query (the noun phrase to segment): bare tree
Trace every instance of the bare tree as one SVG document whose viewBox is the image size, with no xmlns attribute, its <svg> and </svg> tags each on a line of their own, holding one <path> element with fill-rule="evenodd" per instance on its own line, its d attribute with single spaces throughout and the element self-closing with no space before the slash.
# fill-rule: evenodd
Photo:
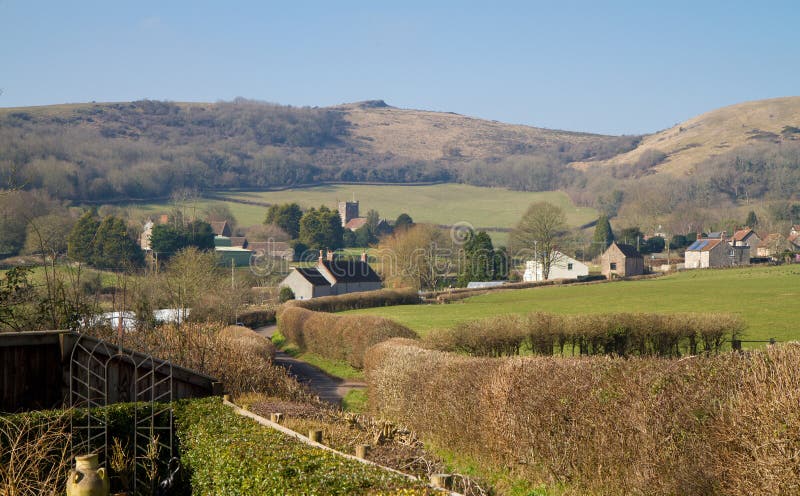
<svg viewBox="0 0 800 496">
<path fill-rule="evenodd" d="M 546 202 L 531 204 L 513 231 L 511 236 L 512 244 L 516 253 L 533 251 L 534 259 L 540 264 L 543 279 L 547 280 L 552 266 L 559 261 L 560 253 L 557 251 L 566 234 L 566 216 L 561 208 Z"/>
</svg>

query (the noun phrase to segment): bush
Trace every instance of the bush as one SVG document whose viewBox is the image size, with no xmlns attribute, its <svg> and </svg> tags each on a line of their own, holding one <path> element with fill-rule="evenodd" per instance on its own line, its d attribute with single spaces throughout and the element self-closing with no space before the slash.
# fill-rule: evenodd
<svg viewBox="0 0 800 496">
<path fill-rule="evenodd" d="M 218 324 L 206 324 L 186 323 L 182 325 L 166 324 L 151 330 L 142 330 L 126 335 L 125 347 L 150 354 L 156 357 L 219 379 L 227 392 L 234 395 L 249 392 L 258 392 L 286 398 L 302 398 L 306 394 L 302 387 L 281 367 L 273 364 L 272 360 L 275 350 L 271 342 L 250 329 L 239 326 L 224 327 Z M 112 342 L 116 339 L 114 335 L 101 335 L 100 337 Z"/>
<path fill-rule="evenodd" d="M 321 312 L 337 312 L 374 307 L 403 305 L 420 303 L 420 299 L 415 290 L 411 289 L 383 289 L 377 290 L 314 298 L 306 300 L 290 300 L 283 307 L 298 307 Z"/>
<path fill-rule="evenodd" d="M 800 345 L 788 345 L 745 354 L 730 353 L 689 359 L 584 357 L 578 358 L 537 357 L 475 358 L 421 348 L 409 340 L 391 340 L 373 347 L 365 357 L 371 410 L 408 426 L 439 447 L 473 457 L 481 467 L 511 468 L 532 484 L 560 486 L 559 494 L 790 494 L 800 487 L 800 460 L 796 456 L 800 411 L 795 407 L 800 399 Z"/>
<path fill-rule="evenodd" d="M 721 314 L 608 314 L 567 316 L 542 313 L 533 313 L 526 315 L 504 315 L 462 323 L 451 329 L 431 332 L 425 339 L 427 346 L 444 351 L 450 351 L 479 356 L 517 355 L 522 350 L 529 350 L 537 354 L 550 355 L 556 352 L 563 354 L 567 348 L 574 354 L 588 355 L 651 356 L 676 357 L 684 354 L 719 353 L 725 342 L 738 336 L 745 327 L 738 317 Z"/>
<path fill-rule="evenodd" d="M 266 308 L 264 309 L 254 309 L 243 312 L 237 316 L 237 320 L 247 327 L 252 329 L 276 323 L 276 310 L 273 308 Z"/>
<path fill-rule="evenodd" d="M 177 433 L 181 443 L 181 461 L 191 474 L 192 493 L 203 495 L 323 494 L 339 495 L 388 493 L 404 489 L 403 494 L 427 494 L 422 484 L 377 467 L 344 458 L 325 450 L 309 446 L 279 432 L 262 426 L 252 420 L 238 415 L 214 397 L 183 404 L 176 414 Z"/>
<path fill-rule="evenodd" d="M 279 330 L 287 339 L 297 345 L 303 351 L 309 351 L 330 359 L 345 361 L 355 368 L 359 369 L 363 368 L 363 357 L 369 347 L 393 337 L 415 338 L 418 336 L 411 330 L 390 320 L 373 316 L 339 316 L 331 314 L 311 311 L 303 308 L 289 307 L 282 312 L 279 321 Z"/>
<path fill-rule="evenodd" d="M 295 295 L 291 288 L 287 286 L 280 287 L 279 298 L 280 303 L 284 303 L 290 300 L 295 300 Z"/>
</svg>

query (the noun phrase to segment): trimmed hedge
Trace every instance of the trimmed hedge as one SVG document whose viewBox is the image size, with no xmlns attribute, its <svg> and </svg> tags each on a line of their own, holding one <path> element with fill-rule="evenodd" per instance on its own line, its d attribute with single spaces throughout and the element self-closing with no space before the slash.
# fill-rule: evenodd
<svg viewBox="0 0 800 496">
<path fill-rule="evenodd" d="M 427 346 L 444 351 L 458 352 L 478 356 L 500 356 L 517 355 L 522 350 L 545 355 L 569 351 L 574 355 L 664 356 L 673 357 L 685 354 L 719 353 L 725 342 L 738 336 L 744 329 L 744 323 L 737 317 L 724 314 L 663 314 L 629 313 L 586 315 L 558 315 L 540 312 L 523 315 L 503 315 L 462 323 L 451 329 L 434 331 L 424 338 Z"/>
<path fill-rule="evenodd" d="M 382 493 L 429 494 L 424 485 L 388 471 L 338 456 L 328 451 L 309 446 L 279 432 L 262 426 L 250 419 L 237 415 L 217 398 L 209 398 L 182 404 L 176 411 L 176 426 L 181 445 L 181 462 L 191 475 L 192 494 L 215 496 L 308 494 L 347 495 Z"/>
<path fill-rule="evenodd" d="M 418 338 L 415 332 L 400 324 L 384 318 L 373 316 L 347 315 L 342 316 L 313 311 L 297 307 L 287 307 L 281 314 L 279 321 L 279 330 L 287 339 L 295 344 L 303 351 L 309 351 L 331 359 L 345 361 L 355 368 L 363 369 L 363 357 L 369 347 L 393 337 Z"/>
<path fill-rule="evenodd" d="M 330 296 L 319 297 L 306 300 L 291 300 L 285 303 L 283 307 L 298 307 L 321 312 L 339 312 L 351 310 L 376 307 L 415 304 L 420 303 L 420 299 L 416 291 L 412 289 L 380 289 L 382 290 L 369 291 Z"/>
<path fill-rule="evenodd" d="M 575 358 L 537 357 L 478 358 L 424 349 L 409 340 L 389 340 L 369 350 L 366 367 L 372 411 L 408 426 L 440 448 L 474 457 L 478 464 L 500 470 L 508 466 L 530 483 L 558 487 L 557 494 L 720 494 L 725 495 L 796 494 L 800 486 L 800 462 L 796 432 L 800 430 L 800 345 L 790 344 L 745 354 L 731 353 L 689 359 L 585 357 Z"/>
<path fill-rule="evenodd" d="M 276 310 L 273 308 L 268 308 L 264 309 L 254 309 L 245 311 L 237 316 L 237 320 L 247 327 L 252 328 L 256 328 L 274 324 L 276 321 Z"/>
</svg>

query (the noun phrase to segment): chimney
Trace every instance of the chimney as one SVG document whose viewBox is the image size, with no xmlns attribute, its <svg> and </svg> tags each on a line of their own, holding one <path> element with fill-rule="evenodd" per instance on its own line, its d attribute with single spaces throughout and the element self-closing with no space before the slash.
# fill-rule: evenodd
<svg viewBox="0 0 800 496">
<path fill-rule="evenodd" d="M 323 260 L 323 250 L 319 250 L 319 256 L 318 261 L 320 264 Z"/>
<path fill-rule="evenodd" d="M 332 251 L 328 251 L 327 254 L 327 261 L 332 262 L 334 258 L 334 252 Z"/>
<path fill-rule="evenodd" d="M 363 251 L 360 258 L 361 262 L 367 262 L 367 255 L 366 251 Z"/>
<path fill-rule="evenodd" d="M 167 214 L 162 214 L 159 219 L 159 223 L 163 225 L 168 223 L 169 222 L 169 218 Z"/>
</svg>

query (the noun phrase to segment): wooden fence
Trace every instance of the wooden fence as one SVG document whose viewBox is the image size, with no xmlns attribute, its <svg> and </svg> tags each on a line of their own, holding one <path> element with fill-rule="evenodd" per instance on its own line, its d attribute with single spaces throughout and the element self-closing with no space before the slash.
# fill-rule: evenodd
<svg viewBox="0 0 800 496">
<path fill-rule="evenodd" d="M 68 402 L 71 381 L 70 364 L 74 349 L 76 358 L 80 361 L 89 361 L 87 350 L 92 350 L 93 363 L 107 363 L 106 372 L 108 403 L 123 402 L 134 397 L 133 387 L 137 372 L 135 363 L 145 364 L 151 363 L 154 369 L 166 363 L 155 356 L 149 363 L 144 354 L 107 344 L 96 338 L 68 331 L 44 331 L 42 332 L 0 333 L 0 412 L 58 408 Z M 222 395 L 222 383 L 211 377 L 173 364 L 171 368 L 173 399 Z M 132 359 L 112 358 L 118 354 L 126 355 Z M 81 346 L 75 347 L 80 340 Z"/>
</svg>

